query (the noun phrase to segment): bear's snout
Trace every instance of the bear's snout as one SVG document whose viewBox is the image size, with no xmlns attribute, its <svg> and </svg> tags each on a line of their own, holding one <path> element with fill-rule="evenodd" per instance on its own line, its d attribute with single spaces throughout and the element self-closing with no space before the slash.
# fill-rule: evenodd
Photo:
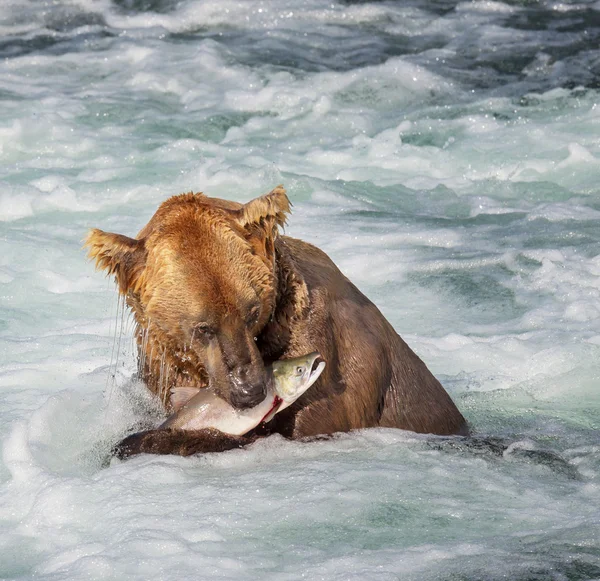
<svg viewBox="0 0 600 581">
<path fill-rule="evenodd" d="M 231 404 L 238 409 L 245 409 L 254 407 L 263 401 L 266 397 L 267 377 L 265 370 L 257 370 L 256 367 L 249 365 L 242 365 L 233 369 L 230 374 L 232 382 L 235 387 L 233 387 L 230 394 Z"/>
</svg>

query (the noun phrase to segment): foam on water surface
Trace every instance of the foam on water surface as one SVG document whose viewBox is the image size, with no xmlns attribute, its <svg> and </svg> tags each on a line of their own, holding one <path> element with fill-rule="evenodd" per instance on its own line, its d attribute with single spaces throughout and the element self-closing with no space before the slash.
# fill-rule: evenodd
<svg viewBox="0 0 600 581">
<path fill-rule="evenodd" d="M 215 2 L 156 0 L 81 1 L 48 3 L 4 2 L 0 27 L 0 441 L 0 577 L 8 579 L 418 579 L 600 579 L 600 397 L 599 129 L 598 4 L 593 2 L 350 2 Z M 89 226 L 134 236 L 166 196 L 191 190 L 243 201 L 285 184 L 294 206 L 287 233 L 318 244 L 378 306 L 445 385 L 473 427 L 473 439 L 435 438 L 392 430 L 370 430 L 305 444 L 272 437 L 243 450 L 191 458 L 142 456 L 125 462 L 110 459 L 110 448 L 126 433 L 160 422 L 160 408 L 132 378 L 136 366 L 129 320 L 118 306 L 113 287 L 87 263 L 80 245 Z"/>
</svg>

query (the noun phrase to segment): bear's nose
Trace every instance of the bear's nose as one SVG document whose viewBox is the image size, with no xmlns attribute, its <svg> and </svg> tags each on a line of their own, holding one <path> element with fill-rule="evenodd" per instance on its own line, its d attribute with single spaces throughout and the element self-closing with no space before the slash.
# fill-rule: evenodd
<svg viewBox="0 0 600 581">
<path fill-rule="evenodd" d="M 231 404 L 238 409 L 252 408 L 262 402 L 266 396 L 266 375 L 255 370 L 249 365 L 241 365 L 231 371 L 231 376 L 233 385 L 231 392 Z"/>
<path fill-rule="evenodd" d="M 257 387 L 253 386 L 249 389 L 238 388 L 231 392 L 231 404 L 238 409 L 244 409 L 253 408 L 264 400 L 266 396 L 266 391 L 263 386 Z"/>
</svg>

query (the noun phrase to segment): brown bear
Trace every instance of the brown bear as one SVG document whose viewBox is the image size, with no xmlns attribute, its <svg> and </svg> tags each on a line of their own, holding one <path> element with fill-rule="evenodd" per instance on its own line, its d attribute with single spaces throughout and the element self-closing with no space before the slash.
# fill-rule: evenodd
<svg viewBox="0 0 600 581">
<path fill-rule="evenodd" d="M 140 377 L 168 408 L 168 395 L 172 386 L 210 386 L 235 408 L 249 408 L 263 400 L 268 376 L 266 367 L 275 360 L 318 351 L 328 364 L 318 381 L 299 400 L 272 420 L 267 429 L 293 439 L 378 426 L 444 435 L 468 433 L 465 420 L 442 386 L 375 307 L 339 270 L 326 254 L 311 244 L 279 234 L 291 206 L 282 186 L 245 204 L 189 193 L 167 199 L 135 238 L 92 229 L 85 242 L 97 266 L 113 276 L 135 318 Z M 222 450 L 247 443 L 253 436 L 235 438 L 210 430 L 183 433 L 155 430 L 128 440 L 120 451 L 190 454 L 199 451 Z"/>
</svg>

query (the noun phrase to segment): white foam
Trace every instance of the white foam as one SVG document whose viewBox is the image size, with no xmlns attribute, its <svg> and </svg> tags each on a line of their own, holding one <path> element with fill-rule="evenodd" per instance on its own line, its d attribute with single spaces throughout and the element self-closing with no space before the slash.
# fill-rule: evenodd
<svg viewBox="0 0 600 581">
<path fill-rule="evenodd" d="M 0 193 L 0 221 L 4 221 L 6 222 L 19 219 L 33 215 L 32 200 L 32 196 L 23 193 L 17 194 L 13 194 L 9 191 L 5 191 Z"/>
<path fill-rule="evenodd" d="M 598 160 L 593 156 L 589 150 L 577 143 L 569 143 L 568 148 L 569 154 L 567 158 L 560 162 L 557 166 L 561 168 L 574 165 L 594 163 L 598 164 Z"/>
<path fill-rule="evenodd" d="M 518 10 L 513 6 L 507 5 L 501 2 L 497 2 L 490 0 L 480 0 L 467 3 L 459 3 L 456 7 L 456 11 L 459 12 L 473 11 L 487 13 L 511 14 Z"/>
</svg>

